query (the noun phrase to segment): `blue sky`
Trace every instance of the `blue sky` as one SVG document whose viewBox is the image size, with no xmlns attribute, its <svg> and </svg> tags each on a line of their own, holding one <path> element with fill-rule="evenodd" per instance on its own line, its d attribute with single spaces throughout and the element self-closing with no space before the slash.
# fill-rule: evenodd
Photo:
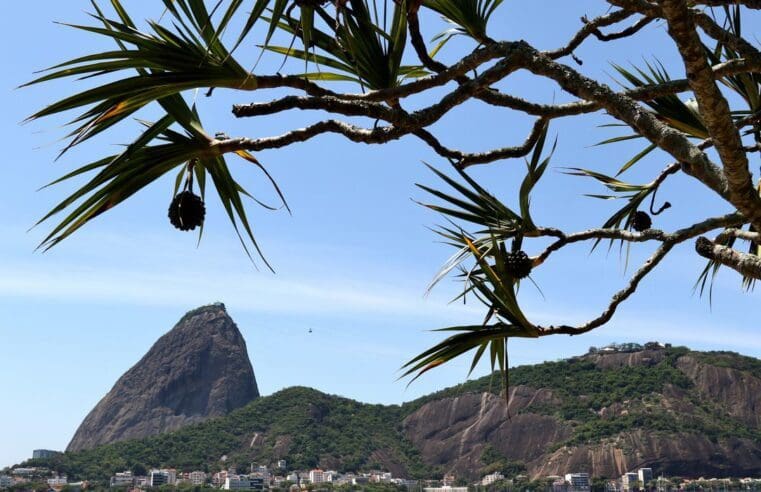
<svg viewBox="0 0 761 492">
<path fill-rule="evenodd" d="M 418 141 L 407 138 L 382 147 L 351 144 L 333 135 L 258 156 L 282 186 L 294 215 L 250 207 L 254 228 L 277 275 L 251 267 L 214 197 L 209 199 L 205 238 L 196 249 L 196 236 L 175 231 L 165 219 L 173 178 L 163 180 L 44 255 L 33 250 L 50 224 L 26 231 L 74 185 L 34 191 L 72 167 L 93 160 L 134 137 L 139 127 L 130 122 L 53 162 L 61 143 L 63 119 L 18 125 L 28 114 L 77 88 L 71 81 L 16 91 L 36 70 L 108 45 L 51 21 L 85 22 L 89 2 L 37 0 L 34 6 L 0 18 L 4 45 L 25 47 L 6 50 L 6 68 L 0 76 L 4 169 L 0 211 L 0 372 L 0 466 L 21 461 L 35 448 L 63 449 L 81 420 L 121 375 L 188 310 L 202 304 L 223 300 L 244 334 L 263 395 L 288 386 L 305 385 L 368 402 L 397 403 L 464 380 L 468 363 L 465 359 L 428 374 L 409 387 L 395 379 L 403 362 L 440 339 L 431 329 L 480 321 L 484 312 L 476 305 L 446 305 L 459 286 L 449 281 L 425 297 L 427 283 L 451 252 L 427 229 L 441 220 L 412 201 L 426 198 L 413 183 L 437 184 L 422 160 L 446 170 L 446 165 Z M 512 365 L 567 357 L 608 342 L 660 340 L 702 349 L 731 350 L 760 357 L 761 340 L 747 316 L 755 311 L 758 293 L 742 294 L 737 277 L 726 272 L 716 280 L 713 307 L 690 290 L 703 264 L 688 245 L 678 248 L 644 283 L 611 324 L 584 336 L 510 342 Z M 620 131 L 596 127 L 610 121 L 600 114 L 556 123 L 550 129 L 560 142 L 549 175 L 533 199 L 536 222 L 578 230 L 601 224 L 614 207 L 579 195 L 602 190 L 593 183 L 559 173 L 563 166 L 582 166 L 611 173 L 643 146 L 641 142 L 594 148 L 593 144 Z M 578 323 L 597 315 L 627 278 L 618 255 L 581 246 L 560 252 L 533 275 L 546 297 L 526 285 L 520 295 L 531 318 L 543 323 Z M 603 13 L 602 2 L 506 1 L 493 21 L 493 37 L 528 40 L 540 48 L 557 48 L 579 27 L 578 17 Z M 532 122 L 520 115 L 470 102 L 431 128 L 446 144 L 474 151 L 522 141 Z M 207 129 L 242 136 L 272 136 L 320 118 L 319 112 L 235 121 L 229 113 L 230 103 L 270 100 L 278 93 L 231 94 L 220 91 L 198 101 Z M 585 73 L 611 81 L 609 61 L 641 63 L 643 57 L 657 56 L 668 65 L 676 59 L 662 26 L 649 26 L 644 37 L 610 46 L 591 41 L 578 50 Z M 697 184 L 682 176 L 671 179 L 658 196 L 675 204 L 655 225 L 670 229 L 729 210 Z M 511 201 L 522 176 L 522 161 L 507 161 L 472 171 L 490 190 Z M 535 100 L 569 100 L 554 87 L 517 73 L 501 87 Z M 258 196 L 274 202 L 271 190 L 255 171 L 234 160 L 233 171 Z M 663 155 L 650 157 L 626 176 L 633 182 L 648 180 L 668 161 Z M 159 2 L 125 2 L 137 19 L 160 13 Z M 642 260 L 654 246 L 638 245 L 632 249 L 631 266 Z M 471 46 L 454 42 L 445 56 L 453 57 Z M 266 60 L 258 70 L 271 74 L 280 60 Z M 434 35 L 444 25 L 435 21 L 426 36 Z M 240 57 L 252 61 L 257 51 L 248 49 Z"/>
</svg>

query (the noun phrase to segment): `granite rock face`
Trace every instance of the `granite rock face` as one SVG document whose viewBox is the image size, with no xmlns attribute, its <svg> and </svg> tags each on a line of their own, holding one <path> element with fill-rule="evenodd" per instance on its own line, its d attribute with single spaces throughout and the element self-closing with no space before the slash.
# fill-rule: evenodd
<svg viewBox="0 0 761 492">
<path fill-rule="evenodd" d="M 475 476 L 482 466 L 481 457 L 487 446 L 491 446 L 510 460 L 528 462 L 542 457 L 550 446 L 566 439 L 572 434 L 572 428 L 566 423 L 547 416 L 530 413 L 531 406 L 553 405 L 557 400 L 549 389 L 536 390 L 525 386 L 515 386 L 511 391 L 509 408 L 502 397 L 489 393 L 467 393 L 461 396 L 436 400 L 425 405 L 405 419 L 403 426 L 406 436 L 420 452 L 425 462 L 440 467 L 459 476 Z"/>
<path fill-rule="evenodd" d="M 561 401 L 554 390 L 520 386 L 512 387 L 509 410 L 501 397 L 491 393 L 469 393 L 430 401 L 406 417 L 403 423 L 403 433 L 418 450 L 425 463 L 455 475 L 477 479 L 484 464 L 482 458 L 487 447 L 497 451 L 507 459 L 524 463 L 528 475 L 533 478 L 565 474 L 571 471 L 582 471 L 594 476 L 615 477 L 640 467 L 651 467 L 659 473 L 674 476 L 737 476 L 756 475 L 761 468 L 761 441 L 755 437 L 761 427 L 761 377 L 757 371 L 736 369 L 739 359 L 733 355 L 709 354 L 719 365 L 708 362 L 698 352 L 677 357 L 673 366 L 691 381 L 685 388 L 666 383 L 660 391 L 645 393 L 631 400 L 617 401 L 594 412 L 600 417 L 600 424 L 622 422 L 620 432 L 581 443 L 570 441 L 577 422 L 547 413 Z M 628 371 L 632 368 L 654 368 L 665 361 L 665 351 L 644 350 L 639 352 L 587 355 L 583 359 L 592 363 L 601 371 Z M 702 421 L 706 427 L 736 426 L 738 435 L 707 435 L 691 431 L 691 426 Z M 648 416 L 659 416 L 674 427 L 682 430 L 666 429 L 648 423 Z M 631 419 L 631 415 L 641 416 L 641 420 Z M 584 402 L 585 395 L 578 395 L 579 401 Z"/>
<path fill-rule="evenodd" d="M 679 359 L 677 367 L 685 373 L 694 383 L 699 392 L 701 397 L 720 403 L 730 416 L 743 422 L 747 425 L 757 428 L 761 428 L 761 379 L 752 375 L 734 368 L 703 364 L 693 356 L 684 356 Z"/>
<path fill-rule="evenodd" d="M 562 474 L 569 470 L 588 470 L 595 476 L 618 477 L 624 473 L 642 467 L 650 467 L 669 476 L 705 477 L 722 476 L 745 476 L 758 470 L 761 457 L 761 445 L 753 440 L 745 438 L 732 438 L 713 441 L 707 437 L 691 433 L 664 434 L 652 430 L 635 429 L 620 433 L 616 439 L 590 444 L 560 448 L 528 463 L 529 472 L 535 477 Z"/>
<path fill-rule="evenodd" d="M 187 425 L 197 423 L 211 417 L 221 416 L 248 403 L 259 396 L 256 380 L 243 337 L 221 303 L 199 308 L 186 314 L 174 328 L 159 339 L 139 362 L 126 372 L 108 393 L 85 418 L 68 446 L 67 451 L 79 451 L 122 440 L 141 438 L 175 430 Z"/>
</svg>

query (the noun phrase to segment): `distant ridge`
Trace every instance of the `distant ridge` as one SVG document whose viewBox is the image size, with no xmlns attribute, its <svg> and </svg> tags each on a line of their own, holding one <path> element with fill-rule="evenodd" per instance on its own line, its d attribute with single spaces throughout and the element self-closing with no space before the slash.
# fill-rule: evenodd
<svg viewBox="0 0 761 492">
<path fill-rule="evenodd" d="M 401 477 L 434 478 L 453 471 L 459 477 L 474 479 L 488 472 L 505 469 L 521 470 L 533 478 L 582 471 L 598 477 L 615 477 L 641 466 L 651 467 L 656 475 L 691 477 L 757 476 L 761 468 L 761 360 L 726 352 L 695 352 L 684 347 L 642 346 L 627 344 L 565 360 L 511 369 L 510 420 L 499 392 L 499 378 L 483 377 L 398 406 L 369 405 L 307 388 L 290 388 L 256 400 L 227 416 L 140 441 L 121 442 L 78 453 L 67 453 L 48 462 L 27 462 L 53 465 L 74 477 L 97 470 L 103 478 L 116 471 L 114 456 L 125 462 L 190 470 L 208 466 L 213 469 L 273 463 L 284 458 L 292 469 L 322 468 L 343 471 L 386 469 Z"/>
<path fill-rule="evenodd" d="M 185 314 L 179 322 L 153 345 L 143 358 L 124 374 L 109 392 L 85 418 L 68 446 L 67 451 L 79 451 L 122 440 L 141 438 L 176 430 L 187 425 L 201 422 L 209 417 L 222 416 L 248 403 L 259 396 L 257 385 L 244 340 L 237 327 L 226 311 L 224 304 L 218 303 L 197 308 Z"/>
</svg>

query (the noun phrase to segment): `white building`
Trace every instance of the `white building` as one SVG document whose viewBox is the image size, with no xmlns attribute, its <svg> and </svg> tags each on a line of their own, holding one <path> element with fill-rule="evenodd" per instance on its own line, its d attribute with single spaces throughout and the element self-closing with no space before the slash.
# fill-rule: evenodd
<svg viewBox="0 0 761 492">
<path fill-rule="evenodd" d="M 11 472 L 12 475 L 24 476 L 28 477 L 33 475 L 38 472 L 38 468 L 32 467 L 18 467 L 12 469 Z"/>
<path fill-rule="evenodd" d="M 117 472 L 110 480 L 110 487 L 130 487 L 134 485 L 134 477 L 131 471 L 127 471 L 123 472 Z"/>
<path fill-rule="evenodd" d="M 228 475 L 222 488 L 225 490 L 264 490 L 264 480 L 260 477 L 251 477 L 243 475 Z"/>
<path fill-rule="evenodd" d="M 299 473 L 293 472 L 286 476 L 286 480 L 291 482 L 294 483 L 298 483 L 300 479 L 300 478 L 298 474 Z"/>
<path fill-rule="evenodd" d="M 487 475 L 483 477 L 481 481 L 481 485 L 486 486 L 490 485 L 505 478 L 501 472 L 497 471 Z"/>
<path fill-rule="evenodd" d="M 282 459 L 277 461 L 277 468 L 283 470 L 285 470 L 287 467 L 287 461 Z"/>
<path fill-rule="evenodd" d="M 468 492 L 468 487 L 458 487 L 444 486 L 442 487 L 429 487 L 423 488 L 423 492 Z"/>
<path fill-rule="evenodd" d="M 14 483 L 14 479 L 12 477 L 5 475 L 0 475 L 0 488 L 10 487 L 15 484 Z"/>
<path fill-rule="evenodd" d="M 570 473 L 565 475 L 565 479 L 569 486 L 569 491 L 574 492 L 585 492 L 591 490 L 590 484 L 589 473 Z"/>
<path fill-rule="evenodd" d="M 47 479 L 47 484 L 51 487 L 62 487 L 66 485 L 67 485 L 68 481 L 66 476 L 58 476 L 51 478 Z"/>
<path fill-rule="evenodd" d="M 206 483 L 207 475 L 204 471 L 193 471 L 188 474 L 188 479 L 191 484 L 196 485 L 203 485 Z"/>
<path fill-rule="evenodd" d="M 416 480 L 398 478 L 394 478 L 391 482 L 397 485 L 407 487 L 408 489 L 417 488 L 418 484 L 420 483 Z"/>
<path fill-rule="evenodd" d="M 224 484 L 227 477 L 229 473 L 225 470 L 212 474 L 212 485 L 219 487 L 220 486 Z"/>
<path fill-rule="evenodd" d="M 309 479 L 310 483 L 314 484 L 327 482 L 326 475 L 321 469 L 314 469 L 309 471 Z"/>
<path fill-rule="evenodd" d="M 379 471 L 375 471 L 370 473 L 370 482 L 375 483 L 389 483 L 393 477 L 392 473 L 388 472 Z"/>
</svg>

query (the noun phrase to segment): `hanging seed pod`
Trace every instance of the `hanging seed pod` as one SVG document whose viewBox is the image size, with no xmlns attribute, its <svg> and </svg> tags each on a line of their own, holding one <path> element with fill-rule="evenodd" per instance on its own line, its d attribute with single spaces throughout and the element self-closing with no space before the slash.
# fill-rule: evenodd
<svg viewBox="0 0 761 492">
<path fill-rule="evenodd" d="M 645 212 L 641 211 L 636 211 L 632 219 L 631 225 L 634 230 L 638 232 L 641 232 L 645 230 L 650 229 L 652 225 L 652 221 L 649 215 Z"/>
<path fill-rule="evenodd" d="M 183 231 L 187 231 L 195 229 L 203 224 L 205 216 L 205 205 L 202 199 L 190 191 L 183 191 L 174 197 L 169 207 L 168 216 L 171 224 L 176 228 Z"/>
<path fill-rule="evenodd" d="M 520 250 L 515 252 L 511 252 L 506 255 L 506 267 L 507 273 L 516 279 L 521 279 L 527 277 L 531 272 L 533 266 L 532 261 L 524 251 Z"/>
</svg>

